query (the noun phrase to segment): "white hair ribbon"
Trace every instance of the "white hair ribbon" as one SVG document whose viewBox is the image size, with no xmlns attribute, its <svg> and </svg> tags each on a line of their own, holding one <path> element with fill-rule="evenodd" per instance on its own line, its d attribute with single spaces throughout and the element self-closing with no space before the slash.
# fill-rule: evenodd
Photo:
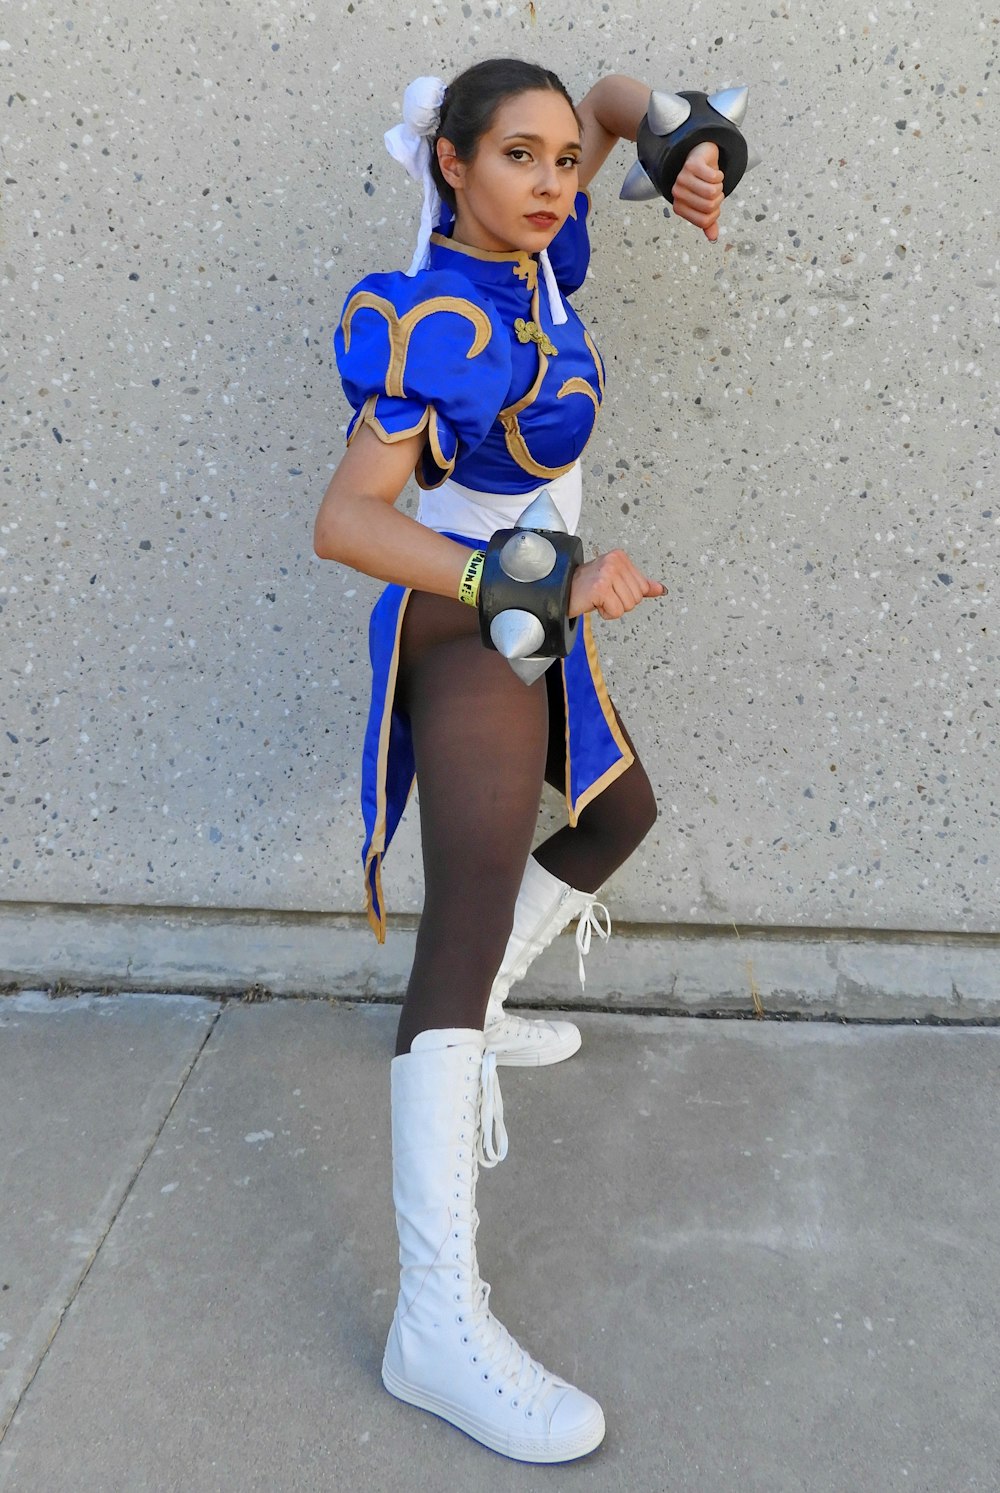
<svg viewBox="0 0 1000 1493">
<path fill-rule="evenodd" d="M 404 166 L 410 177 L 423 185 L 423 198 L 417 242 L 408 274 L 412 276 L 428 265 L 430 236 L 437 224 L 441 203 L 430 169 L 430 140 L 438 131 L 441 104 L 446 90 L 444 81 L 436 77 L 419 77 L 408 85 L 403 98 L 403 122 L 385 133 L 385 145 L 391 156 Z"/>
<path fill-rule="evenodd" d="M 550 314 L 554 324 L 559 325 L 566 323 L 568 319 L 547 250 L 542 250 L 539 256 L 549 302 Z"/>
</svg>

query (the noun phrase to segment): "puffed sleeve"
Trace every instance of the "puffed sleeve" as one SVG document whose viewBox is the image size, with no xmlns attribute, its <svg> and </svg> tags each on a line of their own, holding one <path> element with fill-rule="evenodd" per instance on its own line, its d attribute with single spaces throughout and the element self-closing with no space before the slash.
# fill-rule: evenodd
<svg viewBox="0 0 1000 1493">
<path fill-rule="evenodd" d="M 548 255 L 560 290 L 568 296 L 580 288 L 586 276 L 590 258 L 590 242 L 587 222 L 590 206 L 590 198 L 588 192 L 580 191 L 576 195 L 573 211 L 549 246 Z"/>
<path fill-rule="evenodd" d="M 364 423 L 384 442 L 391 443 L 428 430 L 416 476 L 421 487 L 436 487 L 452 473 L 460 446 L 463 454 L 479 447 L 504 404 L 511 379 L 510 339 L 492 304 L 468 279 L 452 271 L 425 271 L 411 277 L 399 272 L 367 276 L 349 293 L 334 340 L 337 363 L 346 396 L 355 412 L 348 431 L 348 443 Z"/>
</svg>

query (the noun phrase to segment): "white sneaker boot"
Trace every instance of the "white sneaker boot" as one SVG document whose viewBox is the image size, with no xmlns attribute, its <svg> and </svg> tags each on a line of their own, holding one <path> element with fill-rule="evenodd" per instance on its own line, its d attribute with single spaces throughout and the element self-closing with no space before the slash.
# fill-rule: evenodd
<svg viewBox="0 0 1000 1493">
<path fill-rule="evenodd" d="M 514 922 L 505 953 L 490 994 L 485 1020 L 486 1047 L 496 1055 L 497 1064 L 513 1066 L 542 1066 L 562 1061 L 577 1051 L 581 1043 L 579 1028 L 565 1020 L 532 1020 L 504 1011 L 504 1002 L 513 983 L 523 978 L 530 964 L 574 918 L 579 918 L 576 935 L 581 986 L 585 984 L 583 957 L 589 950 L 593 931 L 606 941 L 610 935 L 610 919 L 607 908 L 596 900 L 595 894 L 577 891 L 548 872 L 531 856 L 528 860 L 515 907 Z"/>
<path fill-rule="evenodd" d="M 484 1052 L 483 1033 L 472 1029 L 429 1030 L 415 1037 L 410 1053 L 394 1059 L 391 1065 L 393 1188 L 399 1239 L 400 1293 L 381 1368 L 384 1386 L 398 1398 L 444 1418 L 495 1451 L 519 1461 L 549 1463 L 572 1460 L 593 1451 L 605 1435 L 602 1408 L 592 1398 L 544 1370 L 516 1342 L 488 1309 L 490 1287 L 480 1279 L 477 1262 L 475 1193 L 479 1164 L 493 1166 L 507 1151 L 495 1056 Z"/>
</svg>

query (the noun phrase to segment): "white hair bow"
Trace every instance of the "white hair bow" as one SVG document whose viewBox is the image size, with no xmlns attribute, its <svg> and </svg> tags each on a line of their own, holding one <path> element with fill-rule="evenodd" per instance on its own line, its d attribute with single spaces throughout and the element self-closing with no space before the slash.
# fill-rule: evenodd
<svg viewBox="0 0 1000 1493">
<path fill-rule="evenodd" d="M 446 89 L 445 81 L 435 77 L 419 77 L 409 84 L 403 96 L 403 122 L 385 133 L 385 145 L 391 156 L 404 166 L 410 177 L 423 185 L 423 200 L 417 242 L 412 261 L 407 273 L 412 276 L 428 265 L 430 236 L 437 224 L 441 203 L 430 169 L 430 139 L 437 133 L 441 105 Z"/>
</svg>

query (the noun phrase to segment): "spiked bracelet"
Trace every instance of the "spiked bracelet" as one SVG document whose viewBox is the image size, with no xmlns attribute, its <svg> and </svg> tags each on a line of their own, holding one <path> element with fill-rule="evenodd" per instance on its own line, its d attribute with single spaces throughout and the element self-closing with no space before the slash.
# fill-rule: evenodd
<svg viewBox="0 0 1000 1493">
<path fill-rule="evenodd" d="M 579 619 L 567 617 L 574 571 L 583 563 L 584 552 L 580 538 L 567 534 L 562 518 L 548 494 L 544 493 L 522 513 L 516 528 L 497 531 L 488 542 L 478 601 L 481 636 L 484 646 L 500 652 L 527 685 L 540 677 L 555 658 L 567 656 L 575 640 Z"/>
<path fill-rule="evenodd" d="M 631 201 L 650 200 L 658 196 L 671 200 L 672 189 L 690 151 L 697 145 L 709 141 L 718 145 L 724 195 L 729 195 L 756 160 L 749 160 L 747 144 L 739 128 L 746 113 L 748 89 L 740 86 L 709 96 L 697 91 L 675 93 L 656 91 L 651 93 L 649 107 L 639 127 L 636 141 L 638 158 L 626 177 L 620 193 L 621 198 Z"/>
</svg>

